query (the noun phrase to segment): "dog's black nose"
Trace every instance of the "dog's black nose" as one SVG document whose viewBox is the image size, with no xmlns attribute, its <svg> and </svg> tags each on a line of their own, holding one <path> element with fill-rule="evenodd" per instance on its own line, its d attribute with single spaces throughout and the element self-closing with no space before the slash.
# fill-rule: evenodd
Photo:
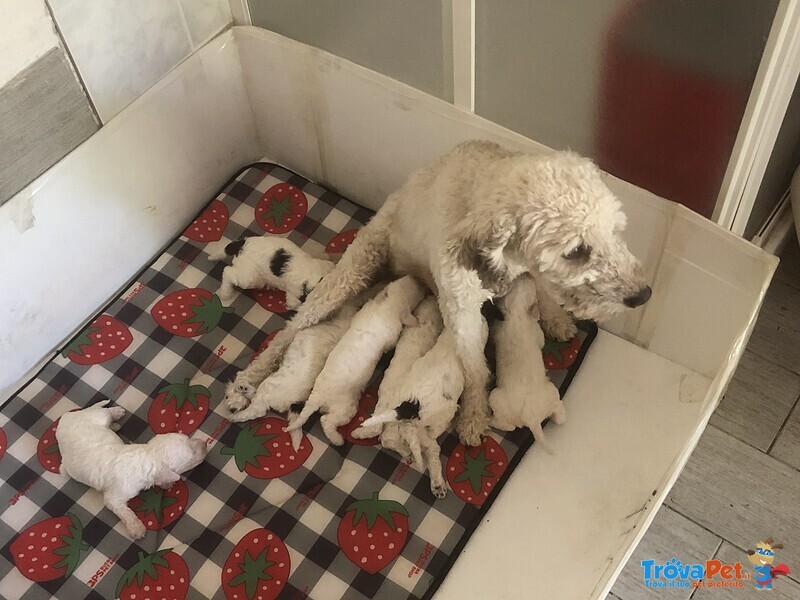
<svg viewBox="0 0 800 600">
<path fill-rule="evenodd" d="M 652 294 L 652 289 L 648 286 L 644 286 L 634 295 L 628 297 L 624 299 L 624 304 L 630 308 L 634 308 L 642 305 L 646 303 L 650 298 Z"/>
</svg>

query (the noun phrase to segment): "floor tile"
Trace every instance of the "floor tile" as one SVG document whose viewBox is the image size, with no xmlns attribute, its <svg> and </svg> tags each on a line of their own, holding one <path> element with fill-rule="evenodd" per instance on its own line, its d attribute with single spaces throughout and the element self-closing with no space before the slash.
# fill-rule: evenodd
<svg viewBox="0 0 800 600">
<path fill-rule="evenodd" d="M 800 394 L 800 376 L 760 356 L 747 349 L 741 359 L 733 379 L 720 404 L 710 419 L 711 424 L 741 440 L 765 452 L 769 449 Z"/>
<path fill-rule="evenodd" d="M 770 453 L 774 457 L 800 470 L 800 403 L 797 403 L 789 418 L 783 430 L 778 437 Z"/>
<path fill-rule="evenodd" d="M 779 279 L 774 279 L 768 291 L 758 319 L 747 347 L 751 351 L 795 373 L 800 373 L 800 313 L 800 289 L 792 286 Z"/>
<path fill-rule="evenodd" d="M 654 599 L 659 598 L 689 599 L 692 589 L 673 589 L 663 590 L 649 589 L 644 587 L 641 560 L 653 559 L 662 564 L 675 556 L 685 564 L 705 561 L 713 556 L 721 541 L 720 538 L 667 507 L 662 507 L 656 515 L 653 522 L 612 588 L 612 592 L 622 600 Z"/>
</svg>

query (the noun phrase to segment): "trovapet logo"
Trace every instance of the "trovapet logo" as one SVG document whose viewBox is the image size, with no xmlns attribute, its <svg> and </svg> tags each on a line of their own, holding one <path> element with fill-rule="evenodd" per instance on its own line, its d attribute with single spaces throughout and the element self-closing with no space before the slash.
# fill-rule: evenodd
<svg viewBox="0 0 800 600">
<path fill-rule="evenodd" d="M 730 565 L 714 559 L 701 563 L 684 564 L 674 557 L 662 564 L 658 564 L 654 559 L 641 561 L 645 586 L 649 588 L 673 588 L 716 587 L 735 588 L 744 586 L 743 581 L 749 580 L 751 576 L 749 572 L 745 572 L 740 562 Z"/>
<path fill-rule="evenodd" d="M 747 550 L 748 560 L 752 563 L 756 573 L 755 577 L 757 589 L 771 589 L 775 578 L 779 576 L 785 576 L 790 574 L 789 568 L 785 564 L 773 565 L 775 558 L 775 550 L 784 548 L 783 544 L 774 542 L 773 538 L 771 537 L 757 544 L 755 550 Z"/>
</svg>

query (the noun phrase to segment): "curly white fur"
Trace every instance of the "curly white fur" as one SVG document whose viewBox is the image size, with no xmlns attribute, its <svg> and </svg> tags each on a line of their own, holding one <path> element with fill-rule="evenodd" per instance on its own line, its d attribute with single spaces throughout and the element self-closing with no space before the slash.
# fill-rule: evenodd
<svg viewBox="0 0 800 600">
<path fill-rule="evenodd" d="M 61 472 L 103 493 L 105 505 L 119 517 L 133 539 L 140 539 L 145 535 L 146 527 L 126 504 L 141 491 L 156 485 L 167 489 L 180 479 L 180 474 L 200 464 L 207 454 L 207 445 L 201 440 L 193 440 L 182 434 L 174 433 L 157 435 L 146 444 L 125 444 L 115 432 L 120 428 L 117 422 L 126 412 L 120 407 L 105 408 L 109 401 L 105 401 L 82 410 L 63 414 L 55 431 L 62 459 Z"/>
<path fill-rule="evenodd" d="M 542 444 L 549 451 L 540 423 L 551 416 L 557 425 L 566 422 L 566 410 L 555 385 L 548 379 L 541 355 L 544 344 L 544 335 L 538 321 L 537 292 L 534 280 L 526 275 L 515 280 L 509 293 L 499 301 L 499 307 L 505 319 L 496 322 L 492 328 L 497 364 L 497 387 L 489 394 L 489 402 L 493 415 L 491 421 L 493 427 L 509 432 L 518 427 L 527 427 L 532 431 L 537 442 Z"/>
<path fill-rule="evenodd" d="M 461 144 L 434 164 L 411 175 L 406 183 L 386 200 L 384 205 L 351 244 L 334 270 L 320 282 L 292 320 L 244 377 L 252 380 L 275 369 L 295 333 L 326 318 L 348 299 L 367 287 L 387 266 L 396 273 L 415 275 L 437 293 L 445 325 L 452 331 L 466 380 L 457 428 L 463 443 L 476 446 L 487 427 L 489 413 L 487 387 L 489 373 L 480 343 L 482 325 L 480 307 L 486 299 L 505 294 L 511 282 L 522 273 L 530 273 L 544 282 L 541 291 L 553 297 L 541 300 L 546 330 L 563 338 L 575 332 L 564 309 L 579 318 L 605 319 L 648 301 L 651 289 L 645 284 L 638 261 L 630 253 L 621 237 L 626 221 L 619 202 L 605 184 L 601 171 L 589 160 L 568 152 L 557 152 L 543 157 L 510 152 L 493 143 L 474 141 Z"/>
<path fill-rule="evenodd" d="M 266 235 L 261 237 L 250 237 L 228 244 L 223 247 L 210 247 L 209 252 L 211 260 L 224 260 L 233 256 L 232 263 L 223 270 L 221 284 L 217 294 L 224 304 L 229 304 L 235 298 L 235 287 L 242 289 L 258 289 L 269 286 L 286 292 L 286 307 L 293 310 L 297 309 L 322 278 L 335 267 L 331 261 L 312 257 L 287 238 Z"/>
<path fill-rule="evenodd" d="M 344 440 L 337 428 L 349 422 L 356 413 L 359 396 L 371 377 L 382 355 L 395 346 L 401 333 L 403 325 L 416 325 L 412 312 L 425 296 L 426 289 L 412 277 L 406 276 L 391 283 L 375 298 L 369 302 L 355 315 L 348 330 L 330 353 L 308 399 L 296 420 L 284 430 L 291 432 L 301 428 L 312 414 L 318 410 L 324 413 L 320 421 L 324 432 L 333 445 L 342 445 Z"/>
<path fill-rule="evenodd" d="M 371 427 L 384 423 L 388 426 L 402 420 L 400 431 L 400 444 L 408 446 L 417 464 L 429 472 L 432 493 L 439 498 L 445 497 L 447 488 L 443 474 L 437 438 L 447 430 L 456 413 L 459 398 L 464 388 L 465 379 L 461 367 L 454 336 L 448 329 L 444 329 L 431 349 L 413 363 L 407 377 L 395 398 L 397 402 L 391 410 L 380 413 L 376 411 L 372 417 L 364 421 L 362 427 Z M 489 332 L 484 320 L 482 330 L 482 348 Z"/>
</svg>

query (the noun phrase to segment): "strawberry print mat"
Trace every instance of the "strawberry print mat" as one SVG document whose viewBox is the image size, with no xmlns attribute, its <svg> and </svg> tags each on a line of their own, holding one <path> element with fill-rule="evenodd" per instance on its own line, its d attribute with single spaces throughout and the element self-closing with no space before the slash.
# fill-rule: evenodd
<svg viewBox="0 0 800 600">
<path fill-rule="evenodd" d="M 357 418 L 342 430 L 349 441 L 342 448 L 330 447 L 316 420 L 308 427 L 299 452 L 293 451 L 278 414 L 243 425 L 229 423 L 220 404 L 226 384 L 263 349 L 288 318 L 282 293 L 270 290 L 241 293 L 229 308 L 215 295 L 224 265 L 209 260 L 205 245 L 216 240 L 236 240 L 246 233 L 284 235 L 309 251 L 342 253 L 372 213 L 277 165 L 260 163 L 242 169 L 170 246 L 0 410 L 0 597 L 11 600 L 60 599 L 184 599 L 267 600 L 275 598 L 329 600 L 431 598 L 507 477 L 533 442 L 526 429 L 507 434 L 492 433 L 479 448 L 464 448 L 451 433 L 442 439 L 443 462 L 451 490 L 443 501 L 433 498 L 427 476 L 370 440 L 353 441 L 348 435 L 373 408 L 381 369 L 363 395 Z M 59 474 L 60 457 L 53 430 L 60 415 L 107 398 L 127 410 L 119 434 L 128 441 L 145 442 L 159 432 L 179 431 L 208 442 L 208 459 L 169 490 L 149 489 L 130 502 L 149 532 L 139 543 L 128 540 L 118 519 L 103 506 L 100 494 Z M 597 329 L 583 324 L 578 339 L 562 344 L 548 342 L 543 359 L 563 395 Z"/>
</svg>

